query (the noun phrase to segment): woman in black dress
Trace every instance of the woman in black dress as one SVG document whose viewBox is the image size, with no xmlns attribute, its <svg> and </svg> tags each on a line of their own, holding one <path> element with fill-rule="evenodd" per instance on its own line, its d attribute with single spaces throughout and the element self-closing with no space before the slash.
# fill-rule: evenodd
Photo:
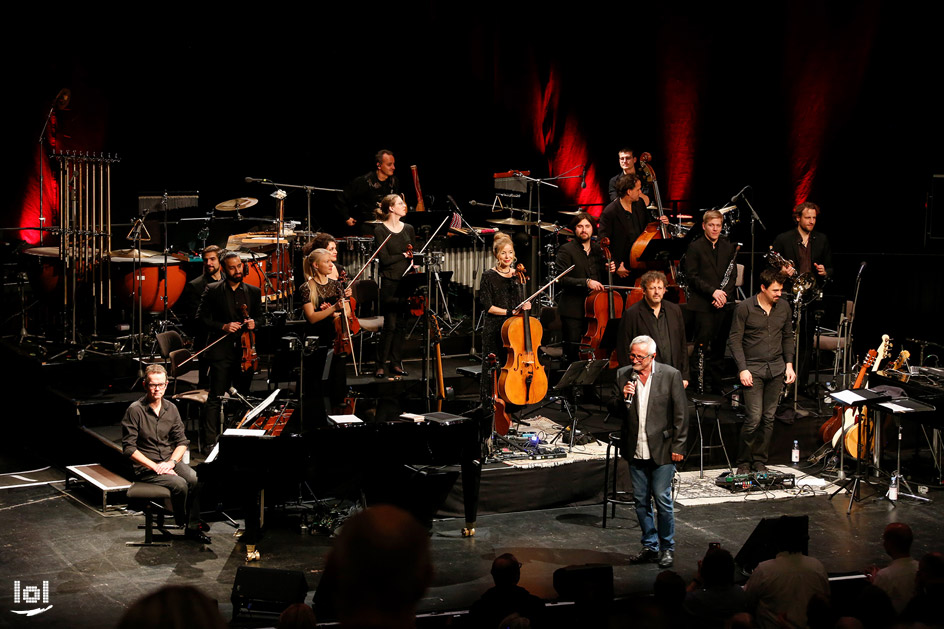
<svg viewBox="0 0 944 629">
<path fill-rule="evenodd" d="M 380 247 L 387 237 L 392 236 L 378 254 L 381 281 L 380 292 L 380 302 L 384 320 L 384 324 L 381 336 L 381 348 L 377 363 L 376 377 L 381 378 L 386 376 L 385 367 L 389 362 L 389 373 L 394 376 L 406 376 L 407 372 L 402 367 L 400 353 L 405 330 L 397 331 L 398 323 L 402 322 L 406 304 L 406 300 L 396 295 L 402 277 L 412 261 L 408 253 L 408 247 L 415 244 L 415 233 L 413 227 L 400 220 L 407 215 L 408 208 L 405 202 L 400 196 L 391 194 L 384 197 L 381 202 L 380 213 L 382 222 L 374 228 L 375 248 Z"/>
<path fill-rule="evenodd" d="M 485 313 L 482 336 L 482 348 L 483 364 L 481 384 L 481 393 L 483 401 L 492 397 L 492 384 L 493 378 L 489 371 L 488 357 L 491 352 L 496 355 L 498 368 L 504 367 L 506 359 L 506 353 L 500 332 L 505 321 L 512 315 L 512 311 L 523 299 L 522 287 L 515 272 L 514 264 L 516 259 L 511 237 L 498 231 L 494 237 L 492 250 L 496 261 L 495 266 L 485 271 L 482 277 L 479 296 L 480 304 Z M 531 310 L 530 302 L 522 307 Z"/>
</svg>

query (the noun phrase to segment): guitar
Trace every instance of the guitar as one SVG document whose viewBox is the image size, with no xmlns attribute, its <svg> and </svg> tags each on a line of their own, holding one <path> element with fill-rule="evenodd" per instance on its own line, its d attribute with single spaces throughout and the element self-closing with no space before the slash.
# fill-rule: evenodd
<svg viewBox="0 0 944 629">
<path fill-rule="evenodd" d="M 872 361 L 864 364 L 857 379 L 856 384 L 853 388 L 860 388 L 865 385 L 865 376 L 869 368 L 873 371 L 877 370 L 881 360 L 888 358 L 891 345 L 890 339 L 888 335 L 882 335 L 882 342 L 876 350 L 870 351 L 870 355 L 874 351 L 875 355 Z M 843 420 L 841 428 L 832 435 L 831 443 L 835 449 L 840 439 L 847 435 L 857 422 L 857 415 L 854 410 L 850 408 L 846 408 L 843 413 Z M 849 452 L 854 453 L 856 449 Z M 854 439 L 857 441 L 857 435 Z M 859 432 L 856 430 L 851 432 Z"/>
</svg>

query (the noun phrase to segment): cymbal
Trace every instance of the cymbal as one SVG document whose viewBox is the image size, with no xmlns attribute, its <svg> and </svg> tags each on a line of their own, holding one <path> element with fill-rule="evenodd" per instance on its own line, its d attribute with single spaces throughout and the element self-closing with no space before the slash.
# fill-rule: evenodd
<svg viewBox="0 0 944 629">
<path fill-rule="evenodd" d="M 581 213 L 580 211 L 566 211 L 560 210 L 559 209 L 558 214 L 566 215 L 575 216 Z"/>
<path fill-rule="evenodd" d="M 258 203 L 258 199 L 249 197 L 244 197 L 227 200 L 219 203 L 215 206 L 215 210 L 224 211 L 239 211 L 255 205 Z"/>
<path fill-rule="evenodd" d="M 487 219 L 487 222 L 494 223 L 492 224 L 507 225 L 521 226 L 530 225 L 534 225 L 534 222 L 526 221 L 510 217 L 511 218 L 495 219 Z"/>
<path fill-rule="evenodd" d="M 574 235 L 571 229 L 552 223 L 542 222 L 537 224 L 540 229 L 555 233 L 570 236 Z"/>
<path fill-rule="evenodd" d="M 114 250 L 109 253 L 110 258 L 132 258 L 137 259 L 139 256 L 139 251 L 136 249 L 123 249 L 121 250 Z M 140 258 L 146 258 L 154 256 L 160 256 L 164 255 L 160 252 L 149 250 L 140 250 Z"/>
</svg>

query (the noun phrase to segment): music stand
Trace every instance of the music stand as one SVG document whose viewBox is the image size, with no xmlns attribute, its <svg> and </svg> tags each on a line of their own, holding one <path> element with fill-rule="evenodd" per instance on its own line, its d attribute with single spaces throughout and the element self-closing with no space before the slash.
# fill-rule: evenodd
<svg viewBox="0 0 944 629">
<path fill-rule="evenodd" d="M 895 418 L 898 436 L 896 454 L 896 467 L 891 476 L 898 479 L 901 484 L 906 488 L 907 492 L 898 491 L 898 498 L 905 497 L 911 498 L 917 501 L 923 501 L 930 502 L 930 498 L 915 494 L 907 480 L 901 475 L 900 468 L 902 432 L 902 416 L 909 413 L 931 412 L 937 409 L 933 406 L 909 397 L 897 397 L 878 404 L 879 419 L 886 414 L 892 414 Z M 893 506 L 896 501 L 886 495 Z"/>
<path fill-rule="evenodd" d="M 848 406 L 855 408 L 874 407 L 891 399 L 890 395 L 876 392 L 866 388 L 859 389 L 849 389 L 833 393 L 832 397 Z M 851 494 L 847 511 L 847 515 L 851 513 L 853 502 L 861 502 L 861 483 L 863 482 L 869 485 L 877 495 L 878 491 L 875 486 L 867 477 L 867 472 L 862 470 L 862 458 L 859 452 L 856 452 L 856 469 L 852 476 L 848 478 L 829 496 L 829 500 L 844 489 L 849 490 Z M 844 432 L 843 436 L 851 430 L 857 430 L 860 450 L 869 438 L 874 438 L 874 434 L 868 434 L 867 423 L 860 418 L 856 424 Z M 841 436 L 838 446 L 842 455 L 844 446 L 843 439 Z"/>
<path fill-rule="evenodd" d="M 609 360 L 597 359 L 575 361 L 570 364 L 560 380 L 551 388 L 560 394 L 551 397 L 534 410 L 539 410 L 558 401 L 562 402 L 569 417 L 571 434 L 569 448 L 572 451 L 574 445 L 577 425 L 580 420 L 576 414 L 580 409 L 579 399 L 581 389 L 585 386 L 594 385 L 599 376 L 609 364 Z M 549 443 L 554 443 L 560 439 L 567 427 L 563 426 Z M 567 395 L 568 389 L 573 398 L 573 410 Z M 583 409 L 587 416 L 591 416 L 593 412 Z"/>
</svg>

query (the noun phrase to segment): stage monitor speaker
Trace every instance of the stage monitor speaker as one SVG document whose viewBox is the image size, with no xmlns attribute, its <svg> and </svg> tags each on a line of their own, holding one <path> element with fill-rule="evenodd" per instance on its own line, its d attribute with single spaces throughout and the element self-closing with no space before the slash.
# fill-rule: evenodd
<svg viewBox="0 0 944 629">
<path fill-rule="evenodd" d="M 243 609 L 257 613 L 279 614 L 292 604 L 304 602 L 308 590 L 308 586 L 304 573 L 300 571 L 240 566 L 237 571 L 232 590 L 231 596 L 234 620 Z"/>
<path fill-rule="evenodd" d="M 760 562 L 774 558 L 779 551 L 785 548 L 802 550 L 803 554 L 808 554 L 809 516 L 782 516 L 778 518 L 765 518 L 760 521 L 735 557 L 735 564 L 743 574 L 750 575 Z"/>
<path fill-rule="evenodd" d="M 553 585 L 560 598 L 566 600 L 572 600 L 578 603 L 599 603 L 605 606 L 612 601 L 614 594 L 613 566 L 609 564 L 585 564 L 567 566 L 556 570 L 553 575 Z"/>
</svg>

